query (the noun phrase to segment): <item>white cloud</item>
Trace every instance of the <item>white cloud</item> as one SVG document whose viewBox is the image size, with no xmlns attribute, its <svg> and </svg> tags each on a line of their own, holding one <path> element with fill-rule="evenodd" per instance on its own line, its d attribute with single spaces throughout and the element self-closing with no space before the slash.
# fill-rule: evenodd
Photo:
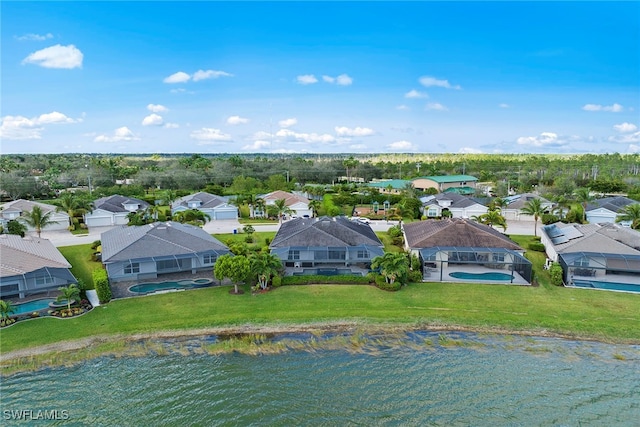
<svg viewBox="0 0 640 427">
<path fill-rule="evenodd" d="M 163 118 L 159 115 L 152 113 L 144 118 L 142 122 L 143 127 L 144 126 L 159 126 L 163 124 Z"/>
<path fill-rule="evenodd" d="M 220 77 L 230 77 L 234 75 L 223 71 L 215 70 L 199 70 L 194 73 L 192 77 L 193 81 L 198 81 L 208 79 L 216 79 Z"/>
<path fill-rule="evenodd" d="M 73 45 L 63 46 L 58 44 L 32 53 L 22 61 L 23 64 L 28 63 L 34 64 L 46 68 L 70 69 L 82 67 L 83 57 L 83 53 Z"/>
<path fill-rule="evenodd" d="M 202 128 L 202 129 L 190 132 L 190 138 L 198 140 L 202 142 L 198 145 L 209 144 L 213 142 L 224 141 L 231 141 L 232 139 L 231 135 L 223 133 L 221 130 L 213 128 Z"/>
<path fill-rule="evenodd" d="M 16 39 L 20 41 L 45 41 L 45 40 L 53 38 L 53 35 L 50 33 L 43 35 L 31 33 L 20 36 L 15 36 Z"/>
<path fill-rule="evenodd" d="M 400 140 L 402 141 L 396 141 L 392 143 L 387 145 L 388 150 L 393 151 L 416 151 L 416 148 L 413 143 L 410 142 L 405 140 Z"/>
<path fill-rule="evenodd" d="M 257 140 L 252 144 L 246 145 L 241 148 L 244 150 L 251 151 L 255 151 L 264 149 L 269 148 L 271 144 L 270 143 L 269 141 L 261 140 Z"/>
<path fill-rule="evenodd" d="M 427 98 L 429 97 L 427 93 L 417 91 L 417 90 L 414 89 L 410 91 L 406 93 L 405 93 L 404 97 L 407 98 L 414 99 Z"/>
<path fill-rule="evenodd" d="M 100 135 L 94 138 L 94 142 L 104 142 L 111 143 L 109 142 L 132 141 L 136 141 L 141 139 L 135 135 L 128 127 L 124 126 L 123 127 L 117 128 L 112 136 L 104 135 L 106 134 Z"/>
<path fill-rule="evenodd" d="M 458 153 L 463 154 L 482 154 L 483 152 L 484 151 L 475 148 L 469 147 L 462 147 L 458 152 Z"/>
<path fill-rule="evenodd" d="M 411 109 L 406 105 L 402 104 L 404 105 L 400 105 L 396 106 L 396 109 L 398 110 L 407 111 Z"/>
<path fill-rule="evenodd" d="M 441 104 L 436 102 L 437 103 L 429 103 L 426 105 L 426 109 L 429 110 L 444 111 L 448 111 L 448 108 Z"/>
<path fill-rule="evenodd" d="M 598 104 L 586 104 L 581 108 L 585 111 L 598 111 L 617 112 L 621 112 L 625 109 L 622 105 L 615 103 L 614 104 L 609 106 L 605 106 Z"/>
<path fill-rule="evenodd" d="M 175 83 L 182 83 L 186 82 L 190 80 L 191 76 L 185 72 L 179 71 L 165 78 L 162 82 L 171 84 Z"/>
<path fill-rule="evenodd" d="M 255 133 L 254 134 L 252 137 L 253 140 L 263 140 L 270 139 L 274 136 L 271 133 L 263 131 L 259 131 Z"/>
<path fill-rule="evenodd" d="M 309 143 L 330 143 L 335 142 L 335 137 L 331 135 L 327 134 L 307 133 L 298 133 L 288 129 L 280 129 L 276 134 L 276 136 L 292 141 L 302 142 Z"/>
<path fill-rule="evenodd" d="M 453 89 L 460 90 L 462 86 L 456 85 L 454 86 L 450 84 L 448 80 L 443 80 L 428 76 L 424 76 L 419 79 L 419 81 L 422 85 L 426 87 L 441 87 L 449 89 Z"/>
<path fill-rule="evenodd" d="M 158 104 L 148 104 L 147 107 L 148 110 L 154 113 L 165 113 L 169 111 L 170 110 L 166 107 L 162 105 Z"/>
<path fill-rule="evenodd" d="M 625 144 L 631 144 L 640 143 L 640 131 L 629 131 L 618 135 L 610 136 L 608 139 L 608 141 L 616 143 Z"/>
<path fill-rule="evenodd" d="M 640 153 L 640 145 L 636 145 L 632 144 L 630 146 L 629 144 L 628 151 L 631 153 Z"/>
<path fill-rule="evenodd" d="M 342 86 L 348 86 L 352 84 L 354 79 L 346 74 L 342 74 L 336 77 L 336 84 Z"/>
<path fill-rule="evenodd" d="M 524 145 L 536 147 L 560 147 L 568 145 L 571 142 L 566 138 L 559 137 L 556 133 L 550 132 L 543 132 L 538 136 L 520 137 L 516 140 L 519 145 Z M 577 138 L 572 138 L 570 139 L 574 140 Z"/>
<path fill-rule="evenodd" d="M 6 116 L 2 118 L 2 124 L 0 127 L 0 136 L 3 138 L 16 140 L 25 139 L 41 139 L 41 133 L 44 129 L 41 125 L 54 124 L 68 124 L 81 122 L 83 119 L 73 119 L 59 112 L 54 111 L 50 113 L 46 113 L 30 119 L 22 116 Z"/>
<path fill-rule="evenodd" d="M 621 133 L 627 133 L 636 131 L 638 129 L 636 125 L 631 123 L 625 122 L 624 123 L 618 124 L 613 126 L 614 130 Z"/>
<path fill-rule="evenodd" d="M 310 74 L 308 75 L 301 75 L 297 76 L 297 82 L 300 84 L 305 85 L 314 84 L 318 82 L 318 80 L 314 75 Z"/>
<path fill-rule="evenodd" d="M 511 108 L 509 104 L 503 103 L 499 104 L 499 107 L 502 108 L 506 109 Z"/>
<path fill-rule="evenodd" d="M 360 127 L 353 128 L 341 127 L 335 127 L 335 131 L 338 136 L 345 137 L 357 137 L 370 136 L 375 133 L 373 129 Z"/>
<path fill-rule="evenodd" d="M 179 124 L 175 123 L 168 122 L 162 127 L 169 129 L 175 129 L 180 127 Z"/>
<path fill-rule="evenodd" d="M 227 118 L 226 123 L 232 125 L 245 124 L 249 122 L 249 119 L 241 117 L 236 115 L 237 116 L 231 116 Z"/>
<path fill-rule="evenodd" d="M 297 124 L 297 119 L 295 118 L 287 118 L 289 119 L 280 120 L 278 123 L 278 125 L 282 128 L 288 128 Z"/>
<path fill-rule="evenodd" d="M 333 83 L 335 82 L 335 78 L 330 76 L 324 75 L 322 77 L 323 81 L 327 82 L 328 83 Z"/>
</svg>

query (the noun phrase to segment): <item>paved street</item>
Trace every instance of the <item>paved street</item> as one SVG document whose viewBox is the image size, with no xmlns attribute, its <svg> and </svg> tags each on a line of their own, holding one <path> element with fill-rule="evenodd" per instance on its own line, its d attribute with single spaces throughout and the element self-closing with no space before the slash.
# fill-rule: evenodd
<svg viewBox="0 0 640 427">
<path fill-rule="evenodd" d="M 43 231 L 41 237 L 50 240 L 58 247 L 84 244 L 88 244 L 100 239 L 100 234 L 114 227 L 100 227 L 89 230 L 89 235 L 73 235 L 69 232 L 65 230 L 55 231 Z M 210 234 L 219 234 L 232 233 L 236 230 L 241 233 L 243 225 L 236 220 L 218 220 L 209 222 L 202 228 Z M 508 226 L 505 234 L 524 235 L 534 235 L 534 223 L 529 221 L 508 221 Z M 371 221 L 370 225 L 374 231 L 378 232 L 387 230 L 392 226 L 398 223 L 395 221 Z M 258 224 L 253 226 L 256 232 L 261 232 L 278 231 L 280 224 Z M 540 227 L 540 222 L 538 222 L 538 230 Z M 30 234 L 35 237 L 35 232 Z M 498 231 L 503 231 L 499 227 Z"/>
</svg>

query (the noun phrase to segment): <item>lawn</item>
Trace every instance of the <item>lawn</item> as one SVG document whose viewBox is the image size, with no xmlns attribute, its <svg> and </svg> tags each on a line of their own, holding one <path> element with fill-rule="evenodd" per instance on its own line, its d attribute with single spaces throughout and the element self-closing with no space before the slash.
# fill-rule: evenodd
<svg viewBox="0 0 640 427">
<path fill-rule="evenodd" d="M 89 289 L 93 289 L 94 287 L 92 276 L 92 272 L 97 269 L 102 268 L 102 264 L 99 262 L 91 260 L 91 255 L 93 251 L 91 248 L 91 244 L 87 244 L 83 245 L 79 245 L 60 247 L 58 248 L 62 254 L 69 262 L 72 265 L 71 272 L 77 279 L 82 279 Z"/>
</svg>

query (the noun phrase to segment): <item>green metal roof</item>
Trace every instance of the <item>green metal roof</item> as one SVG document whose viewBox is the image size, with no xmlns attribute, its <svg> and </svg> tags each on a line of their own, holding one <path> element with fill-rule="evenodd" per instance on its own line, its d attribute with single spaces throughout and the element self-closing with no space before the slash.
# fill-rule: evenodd
<svg viewBox="0 0 640 427">
<path fill-rule="evenodd" d="M 415 180 L 420 179 L 428 179 L 438 183 L 449 183 L 454 182 L 473 181 L 477 181 L 477 178 L 469 175 L 448 175 L 446 176 L 424 176 L 412 179 Z"/>
<path fill-rule="evenodd" d="M 398 179 L 394 179 L 392 180 L 382 181 L 376 182 L 372 182 L 368 183 L 368 186 L 373 187 L 387 189 L 390 185 L 394 189 L 404 189 L 406 185 L 411 183 L 411 181 Z"/>
</svg>

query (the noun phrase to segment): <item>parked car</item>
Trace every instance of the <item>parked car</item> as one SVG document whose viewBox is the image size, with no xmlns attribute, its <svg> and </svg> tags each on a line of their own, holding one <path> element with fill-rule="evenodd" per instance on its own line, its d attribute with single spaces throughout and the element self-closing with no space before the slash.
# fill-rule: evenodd
<svg viewBox="0 0 640 427">
<path fill-rule="evenodd" d="M 351 219 L 354 221 L 359 221 L 363 223 L 370 224 L 371 220 L 369 218 L 363 217 L 352 217 Z"/>
</svg>

